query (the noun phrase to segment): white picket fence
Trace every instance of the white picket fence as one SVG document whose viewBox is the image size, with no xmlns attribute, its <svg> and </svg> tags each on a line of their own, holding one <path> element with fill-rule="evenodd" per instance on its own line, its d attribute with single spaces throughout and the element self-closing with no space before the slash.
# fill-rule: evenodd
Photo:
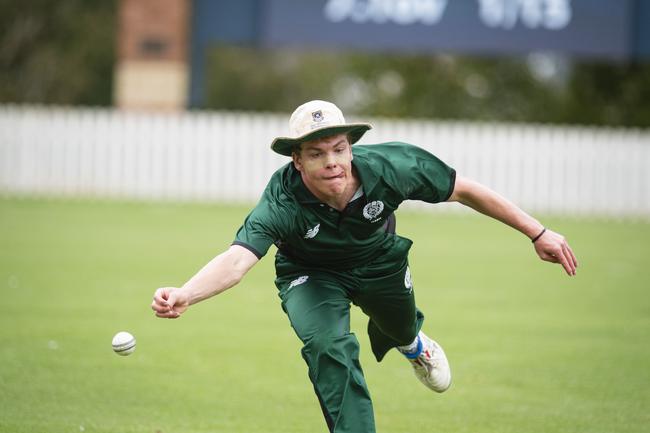
<svg viewBox="0 0 650 433">
<path fill-rule="evenodd" d="M 289 159 L 270 152 L 269 146 L 274 136 L 287 134 L 287 115 L 217 112 L 191 112 L 180 114 L 145 114 L 103 109 L 74 109 L 55 107 L 0 106 L 0 194 L 12 195 L 232 202 L 255 202 L 271 174 Z M 458 173 L 476 179 L 501 193 L 529 211 L 546 214 L 650 217 L 650 131 L 506 124 L 368 119 L 375 126 L 363 139 L 362 144 L 398 140 L 412 143 L 427 149 L 457 169 Z M 443 205 L 434 208 L 448 210 L 456 207 Z"/>
</svg>

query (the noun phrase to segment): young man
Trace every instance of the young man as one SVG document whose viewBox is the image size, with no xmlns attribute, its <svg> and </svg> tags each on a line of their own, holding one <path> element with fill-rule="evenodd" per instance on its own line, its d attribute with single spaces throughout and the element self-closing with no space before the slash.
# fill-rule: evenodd
<svg viewBox="0 0 650 433">
<path fill-rule="evenodd" d="M 411 364 L 419 380 L 432 391 L 443 392 L 451 385 L 450 369 L 443 349 L 421 331 L 424 315 L 416 308 L 407 257 L 412 241 L 394 234 L 395 218 L 393 213 L 404 200 L 411 199 L 429 202 L 457 201 L 513 227 L 530 238 L 539 257 L 562 265 L 569 276 L 575 274 L 578 261 L 562 236 L 543 227 L 539 222 L 493 191 L 460 175 L 434 156 L 418 147 L 398 142 L 352 147 L 371 126 L 364 123 L 346 123 L 342 113 L 333 103 L 315 100 L 299 106 L 290 118 L 291 137 L 278 137 L 271 145 L 273 151 L 292 158 L 292 162 L 279 169 L 271 178 L 259 202 L 245 220 L 230 248 L 213 259 L 181 288 L 164 287 L 155 292 L 152 307 L 159 318 L 178 318 L 189 306 L 234 286 L 274 243 L 278 249 L 275 261 L 277 285 L 283 308 L 303 345 L 302 355 L 308 366 L 309 374 L 330 432 L 375 433 L 372 404 L 359 362 L 359 343 L 350 331 L 350 304 L 358 305 L 369 318 L 368 330 L 372 351 L 379 362 L 391 348 L 397 348 Z"/>
</svg>

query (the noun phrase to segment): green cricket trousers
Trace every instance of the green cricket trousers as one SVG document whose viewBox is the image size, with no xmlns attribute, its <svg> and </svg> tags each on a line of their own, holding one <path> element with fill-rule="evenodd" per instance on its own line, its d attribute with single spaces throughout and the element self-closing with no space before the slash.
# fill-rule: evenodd
<svg viewBox="0 0 650 433">
<path fill-rule="evenodd" d="M 412 242 L 408 239 L 396 236 L 393 247 L 363 267 L 342 271 L 336 271 L 315 267 L 298 266 L 279 253 L 276 257 L 277 285 L 283 309 L 286 313 L 294 330 L 303 343 L 302 355 L 308 366 L 308 373 L 319 401 L 330 432 L 335 433 L 374 433 L 375 428 L 372 404 L 359 360 L 359 342 L 350 331 L 350 307 L 353 302 L 369 317 L 368 330 L 372 351 L 379 362 L 392 347 L 411 344 L 421 328 L 424 317 L 416 307 L 407 258 Z"/>
</svg>

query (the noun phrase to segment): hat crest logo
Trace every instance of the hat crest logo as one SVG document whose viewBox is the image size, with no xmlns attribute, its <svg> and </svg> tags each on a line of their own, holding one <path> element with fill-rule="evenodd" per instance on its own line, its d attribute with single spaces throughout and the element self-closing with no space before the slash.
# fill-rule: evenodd
<svg viewBox="0 0 650 433">
<path fill-rule="evenodd" d="M 312 112 L 312 118 L 314 122 L 321 122 L 324 120 L 324 116 L 323 115 L 322 110 L 317 110 L 319 111 Z"/>
</svg>

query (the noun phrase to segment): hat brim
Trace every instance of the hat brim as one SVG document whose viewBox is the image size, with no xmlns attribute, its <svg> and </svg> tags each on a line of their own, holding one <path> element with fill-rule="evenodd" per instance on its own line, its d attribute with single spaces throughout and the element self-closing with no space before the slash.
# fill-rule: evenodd
<svg viewBox="0 0 650 433">
<path fill-rule="evenodd" d="M 304 135 L 296 138 L 284 137 L 279 137 L 274 140 L 271 145 L 271 149 L 277 153 L 286 156 L 291 156 L 293 147 L 304 142 L 316 139 L 339 134 L 349 134 L 350 145 L 356 143 L 368 130 L 372 129 L 372 125 L 365 123 L 352 123 L 350 124 L 319 128 Z"/>
</svg>

